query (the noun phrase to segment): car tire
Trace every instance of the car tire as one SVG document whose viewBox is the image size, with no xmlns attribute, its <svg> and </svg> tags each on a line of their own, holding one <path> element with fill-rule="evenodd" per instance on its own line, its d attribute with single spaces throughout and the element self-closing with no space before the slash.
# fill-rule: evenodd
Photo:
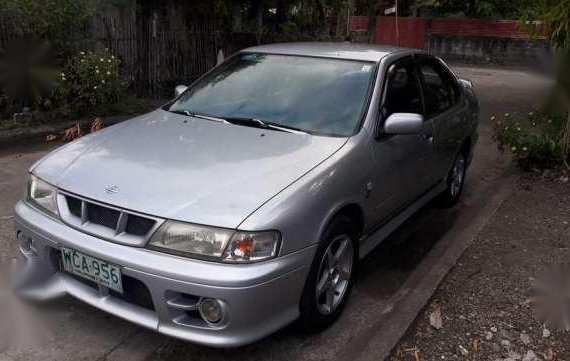
<svg viewBox="0 0 570 361">
<path fill-rule="evenodd" d="M 307 332 L 314 333 L 323 330 L 332 324 L 342 312 L 350 295 L 354 279 L 354 274 L 358 257 L 358 250 L 357 246 L 358 232 L 353 221 L 347 216 L 338 216 L 326 228 L 313 260 L 300 302 L 300 314 L 299 323 L 302 329 Z"/>
<path fill-rule="evenodd" d="M 446 208 L 450 208 L 457 204 L 462 194 L 466 178 L 467 160 L 464 152 L 460 152 L 455 159 L 452 167 L 447 177 L 446 182 L 447 186 L 444 192 L 439 197 L 438 202 L 441 207 Z"/>
</svg>

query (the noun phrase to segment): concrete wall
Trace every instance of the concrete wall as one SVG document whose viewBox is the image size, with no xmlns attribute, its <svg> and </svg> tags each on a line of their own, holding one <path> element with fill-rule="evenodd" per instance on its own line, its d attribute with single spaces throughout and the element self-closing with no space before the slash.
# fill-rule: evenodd
<svg viewBox="0 0 570 361">
<path fill-rule="evenodd" d="M 465 63 L 470 64 L 491 64 L 534 67 L 542 64 L 549 58 L 549 50 L 548 43 L 543 40 L 512 38 L 473 37 L 433 34 L 426 36 L 426 44 L 425 49 L 435 55 L 440 56 L 448 61 Z"/>
</svg>

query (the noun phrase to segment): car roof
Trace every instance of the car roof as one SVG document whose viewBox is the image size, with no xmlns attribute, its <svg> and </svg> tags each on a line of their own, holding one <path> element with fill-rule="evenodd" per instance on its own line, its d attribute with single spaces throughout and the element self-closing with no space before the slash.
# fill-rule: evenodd
<svg viewBox="0 0 570 361">
<path fill-rule="evenodd" d="M 301 42 L 297 43 L 280 43 L 256 46 L 244 49 L 240 52 L 248 52 L 274 54 L 309 56 L 354 60 L 378 62 L 387 55 L 398 53 L 423 53 L 422 50 L 374 44 L 343 42 Z"/>
</svg>

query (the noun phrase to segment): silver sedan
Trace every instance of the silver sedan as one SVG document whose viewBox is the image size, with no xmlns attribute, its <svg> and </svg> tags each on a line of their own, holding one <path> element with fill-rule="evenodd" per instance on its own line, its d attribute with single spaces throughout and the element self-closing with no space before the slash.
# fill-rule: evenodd
<svg viewBox="0 0 570 361">
<path fill-rule="evenodd" d="M 16 235 L 21 251 L 16 290 L 28 298 L 47 299 L 68 294 L 104 311 L 167 335 L 206 345 L 228 347 L 251 343 L 298 319 L 300 327 L 314 332 L 329 326 L 340 315 L 350 295 L 357 263 L 409 217 L 432 199 L 448 207 L 458 202 L 477 138 L 478 104 L 471 82 L 457 79 L 443 61 L 420 51 L 349 43 L 300 43 L 259 46 L 241 51 L 187 87 L 177 87 L 177 97 L 160 109 L 76 140 L 46 156 L 31 168 L 27 194 L 16 206 Z"/>
</svg>

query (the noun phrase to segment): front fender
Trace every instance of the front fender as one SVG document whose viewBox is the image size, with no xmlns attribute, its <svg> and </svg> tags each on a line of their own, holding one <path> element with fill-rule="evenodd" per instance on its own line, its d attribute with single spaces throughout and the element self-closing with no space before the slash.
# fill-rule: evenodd
<svg viewBox="0 0 570 361">
<path fill-rule="evenodd" d="M 350 138 L 346 145 L 318 166 L 282 191 L 245 219 L 238 228 L 244 230 L 252 230 L 274 229 L 280 231 L 282 235 L 282 241 L 281 256 L 315 244 L 320 240 L 326 226 L 341 208 L 349 204 L 363 205 L 366 196 L 365 189 L 366 178 L 371 162 L 371 155 L 365 147 L 361 146 L 361 142 L 367 132 L 360 131 L 361 136 Z"/>
</svg>

